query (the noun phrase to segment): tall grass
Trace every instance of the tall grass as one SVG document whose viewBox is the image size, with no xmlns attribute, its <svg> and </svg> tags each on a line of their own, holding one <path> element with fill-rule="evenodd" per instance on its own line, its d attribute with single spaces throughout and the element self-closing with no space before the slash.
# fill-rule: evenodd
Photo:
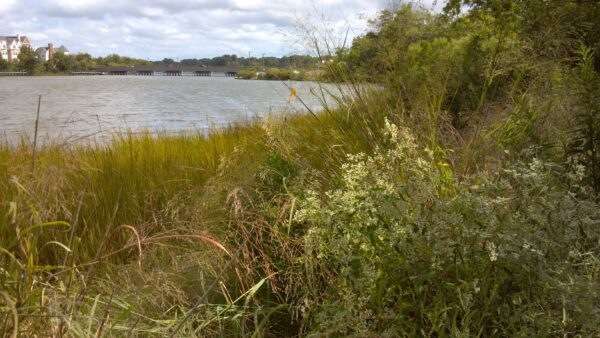
<svg viewBox="0 0 600 338">
<path fill-rule="evenodd" d="M 494 15 L 495 7 L 454 18 L 424 12 L 411 6 L 401 6 L 375 19 L 374 32 L 354 41 L 352 48 L 320 43 L 316 33 L 307 38 L 324 54 L 326 77 L 339 87 L 332 96 L 321 87 L 315 94 L 322 99 L 323 111 L 313 114 L 270 116 L 261 121 L 201 134 L 174 135 L 120 134 L 107 144 L 82 146 L 47 143 L 36 151 L 36 171 L 31 172 L 32 144 L 26 139 L 15 145 L 0 144 L 0 309 L 2 334 L 26 336 L 41 332 L 56 336 L 410 336 L 598 336 L 599 219 L 594 161 L 597 74 L 590 51 L 574 72 L 573 61 L 547 55 L 510 13 Z"/>
<path fill-rule="evenodd" d="M 178 330 L 196 330 L 200 319 L 202 332 L 240 333 L 248 324 L 256 330 L 266 330 L 267 318 L 281 312 L 283 308 L 252 304 L 247 297 L 234 302 L 235 298 L 247 295 L 252 286 L 269 276 L 268 283 L 273 287 L 275 278 L 267 263 L 264 270 L 250 266 L 248 253 L 235 248 L 261 245 L 255 241 L 272 225 L 257 217 L 251 223 L 239 221 L 253 214 L 266 214 L 261 211 L 284 191 L 283 175 L 298 171 L 299 166 L 308 165 L 321 173 L 314 178 L 323 183 L 335 175 L 347 152 L 371 149 L 371 138 L 357 138 L 350 128 L 354 127 L 349 110 L 332 110 L 321 115 L 273 117 L 261 124 L 247 124 L 201 134 L 172 135 L 118 134 L 107 144 L 89 145 L 54 144 L 50 139 L 36 150 L 36 172 L 30 171 L 33 149 L 31 143 L 24 139 L 16 145 L 0 144 L 0 202 L 2 218 L 0 235 L 6 274 L 1 278 L 8 305 L 13 304 L 18 310 L 20 334 L 42 331 L 63 335 L 85 336 L 94 333 L 119 335 L 123 332 L 169 334 L 187 312 L 187 320 Z M 245 205 L 266 193 L 270 196 L 262 205 Z M 16 327 L 11 322 L 7 305 L 5 330 Z M 253 227 L 249 232 L 240 232 L 239 223 Z M 22 272 L 28 277 L 24 285 L 20 278 Z M 243 235 L 235 239 L 232 234 Z"/>
<path fill-rule="evenodd" d="M 174 137 L 163 135 L 118 135 L 110 144 L 94 146 L 64 146 L 48 143 L 37 151 L 35 174 L 28 172 L 33 149 L 29 143 L 23 142 L 15 146 L 3 145 L 0 151 L 2 162 L 0 177 L 1 232 L 4 268 L 3 287 L 19 309 L 21 334 L 43 329 L 34 327 L 42 322 L 60 334 L 73 335 L 73 306 L 85 312 L 85 304 L 101 304 L 103 292 L 121 291 L 113 300 L 126 296 L 128 290 L 136 298 L 133 304 L 139 305 L 138 312 L 144 313 L 143 307 L 153 307 L 157 312 L 170 311 L 178 312 L 198 294 L 202 294 L 201 287 L 195 284 L 187 293 L 181 290 L 194 284 L 177 274 L 197 272 L 209 279 L 217 273 L 212 265 L 219 261 L 223 250 L 211 251 L 217 244 L 223 249 L 218 239 L 225 230 L 221 228 L 227 209 L 223 206 L 225 197 L 219 194 L 221 183 L 212 179 L 223 166 L 223 159 L 237 151 L 253 156 L 238 159 L 237 164 L 251 172 L 256 160 L 264 153 L 261 140 L 264 136 L 258 126 L 244 126 L 211 133 L 208 137 L 200 134 Z M 57 316 L 61 323 L 58 327 L 35 316 Z M 137 283 L 140 278 L 144 281 L 152 280 L 155 284 L 153 289 Z M 211 253 L 210 266 L 201 256 Z M 173 268 L 155 271 L 166 263 Z M 22 272 L 27 276 L 26 286 L 21 278 Z M 196 248 L 192 254 L 185 255 L 191 247 Z M 99 298 L 89 299 L 89 294 L 97 294 Z M 182 283 L 171 290 L 171 283 Z M 198 251 L 200 245 L 208 249 Z M 220 288 L 212 291 L 220 294 Z"/>
</svg>

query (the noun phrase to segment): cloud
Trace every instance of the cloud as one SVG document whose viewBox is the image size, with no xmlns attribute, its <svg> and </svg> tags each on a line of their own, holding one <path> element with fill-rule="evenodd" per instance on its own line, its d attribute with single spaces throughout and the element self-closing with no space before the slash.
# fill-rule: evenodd
<svg viewBox="0 0 600 338">
<path fill-rule="evenodd" d="M 3 0 L 2 5 L 0 5 L 0 18 L 8 17 L 8 14 L 14 13 L 13 12 L 16 6 L 17 0 Z"/>
<path fill-rule="evenodd" d="M 209 57 L 224 54 L 247 55 L 250 50 L 253 55 L 283 55 L 300 49 L 294 42 L 295 26 L 297 18 L 307 18 L 311 12 L 314 18 L 324 18 L 334 27 L 350 27 L 352 35 L 361 33 L 366 26 L 364 16 L 374 16 L 380 7 L 379 1 L 357 0 L 188 0 L 24 0 L 12 0 L 1 0 L 0 13 L 3 23 L 0 35 L 21 33 L 29 36 L 34 45 L 42 46 L 50 42 L 59 45 L 63 44 L 73 52 L 87 52 L 93 55 L 105 55 L 113 53 L 154 60 L 166 57 L 176 58 Z"/>
</svg>

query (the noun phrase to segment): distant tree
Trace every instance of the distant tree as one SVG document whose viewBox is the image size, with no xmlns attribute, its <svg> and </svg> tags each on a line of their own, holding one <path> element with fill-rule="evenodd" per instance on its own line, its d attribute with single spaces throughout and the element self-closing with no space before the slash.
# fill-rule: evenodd
<svg viewBox="0 0 600 338">
<path fill-rule="evenodd" d="M 74 70 L 76 66 L 76 59 L 74 56 L 66 55 L 61 52 L 56 52 L 46 63 L 46 70 L 52 72 L 56 72 L 65 73 L 70 72 Z"/>
<path fill-rule="evenodd" d="M 181 65 L 188 66 L 202 66 L 202 62 L 200 60 L 196 59 L 183 59 L 180 63 Z"/>
<path fill-rule="evenodd" d="M 257 73 L 256 70 L 252 69 L 243 69 L 238 71 L 237 76 L 242 79 L 252 79 L 256 78 Z"/>
<path fill-rule="evenodd" d="M 240 57 L 234 54 L 232 55 L 227 54 L 215 57 L 195 59 L 197 58 L 184 59 L 177 63 L 172 59 L 166 58 L 161 61 L 154 61 L 153 64 L 167 66 L 177 64 L 188 67 L 234 67 L 236 68 L 260 70 L 271 68 L 275 68 L 288 69 L 288 68 L 309 70 L 315 68 L 319 60 L 315 57 L 308 55 L 294 55 L 279 57 L 266 56 L 258 58 L 254 57 Z"/>
<path fill-rule="evenodd" d="M 91 55 L 86 53 L 82 53 L 80 54 L 76 54 L 75 57 L 75 69 L 83 71 L 91 70 L 97 66 L 97 60 L 91 57 Z"/>
<path fill-rule="evenodd" d="M 276 68 L 268 68 L 265 73 L 261 75 L 261 79 L 272 80 L 289 80 L 290 78 L 290 71 L 288 70 Z"/>
<path fill-rule="evenodd" d="M 43 64 L 39 59 L 37 54 L 30 48 L 26 46 L 22 47 L 18 56 L 18 69 L 24 71 L 28 72 L 28 73 L 33 75 L 38 74 L 43 71 Z"/>
<path fill-rule="evenodd" d="M 8 71 L 9 69 L 10 65 L 7 60 L 1 59 L 0 60 L 0 71 Z"/>
<path fill-rule="evenodd" d="M 119 66 L 122 62 L 121 63 L 121 58 L 119 55 L 115 54 L 112 54 L 107 56 L 102 60 L 105 66 L 113 67 L 115 66 Z"/>
<path fill-rule="evenodd" d="M 260 59 L 260 61 L 263 66 L 268 68 L 271 67 L 282 67 L 281 61 L 279 58 L 273 57 L 264 57 Z"/>
<path fill-rule="evenodd" d="M 162 61 L 162 63 L 166 65 L 170 65 L 175 64 L 175 61 L 173 59 L 169 58 L 164 58 Z"/>
<path fill-rule="evenodd" d="M 84 54 L 81 58 L 80 64 L 82 65 L 94 67 L 102 66 L 109 67 L 123 67 L 128 66 L 147 65 L 151 63 L 146 60 L 132 58 L 120 56 L 116 54 L 112 54 L 105 57 L 91 58 Z"/>
</svg>

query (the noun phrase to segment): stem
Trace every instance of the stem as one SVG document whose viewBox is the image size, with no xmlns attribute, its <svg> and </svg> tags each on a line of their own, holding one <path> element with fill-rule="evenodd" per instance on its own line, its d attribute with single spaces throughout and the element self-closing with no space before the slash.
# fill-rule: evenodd
<svg viewBox="0 0 600 338">
<path fill-rule="evenodd" d="M 39 95 L 37 113 L 35 123 L 34 139 L 33 148 L 32 160 L 31 171 L 32 175 L 33 175 L 35 167 L 35 159 L 37 143 L 39 120 L 41 104 L 42 95 Z"/>
</svg>

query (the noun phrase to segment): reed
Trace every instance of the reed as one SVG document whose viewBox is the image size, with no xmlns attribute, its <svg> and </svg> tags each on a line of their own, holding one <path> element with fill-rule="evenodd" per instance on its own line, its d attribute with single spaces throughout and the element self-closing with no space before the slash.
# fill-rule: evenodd
<svg viewBox="0 0 600 338">
<path fill-rule="evenodd" d="M 567 38 L 559 34 L 548 46 L 533 43 L 540 31 L 522 16 L 536 14 L 543 23 L 547 16 L 540 8 L 558 13 L 553 18 L 588 17 L 587 3 L 550 6 L 546 1 L 516 2 L 505 8 L 478 2 L 469 14 L 452 18 L 462 1 L 451 1 L 445 17 L 404 5 L 380 14 L 371 33 L 354 41 L 352 48 L 331 48 L 322 72 L 339 87 L 331 96 L 323 86 L 314 92 L 322 101 L 322 111 L 305 114 L 282 114 L 205 133 L 175 135 L 122 133 L 103 144 L 60 144 L 47 139 L 39 148 L 24 138 L 15 144 L 0 143 L 0 329 L 4 335 L 29 336 L 42 332 L 54 336 L 380 336 L 598 336 L 600 324 L 598 293 L 600 234 L 595 169 L 598 72 L 591 49 L 581 54 L 580 66 L 563 56 L 575 55 Z M 31 155 L 35 147 L 35 171 L 31 170 Z"/>
<path fill-rule="evenodd" d="M 0 228 L 1 247 L 8 270 L 16 274 L 2 279 L 2 285 L 12 291 L 4 297 L 19 304 L 19 333 L 24 334 L 38 330 L 48 330 L 66 335 L 131 331 L 141 334 L 150 327 L 166 334 L 177 324 L 177 331 L 185 332 L 192 323 L 173 321 L 197 298 L 231 302 L 234 293 L 244 297 L 256 281 L 256 271 L 248 272 L 242 253 L 235 254 L 235 245 L 247 247 L 231 237 L 232 227 L 230 193 L 232 189 L 257 189 L 257 182 L 262 182 L 261 172 L 270 165 L 272 154 L 279 154 L 283 162 L 295 167 L 306 161 L 323 172 L 321 180 L 334 176 L 346 152 L 368 149 L 371 145 L 365 140 L 356 139 L 345 128 L 353 123 L 347 119 L 347 110 L 327 112 L 318 119 L 311 115 L 271 117 L 263 123 L 247 123 L 205 133 L 175 135 L 142 133 L 117 134 L 106 144 L 66 144 L 46 140 L 41 147 L 23 139 L 16 144 L 0 143 L 0 212 L 3 216 Z M 255 316 L 265 311 L 267 317 L 282 308 L 254 308 L 247 302 L 241 309 L 232 301 L 225 313 L 250 311 Z M 202 311 L 187 314 L 195 320 L 212 312 L 213 306 L 206 301 L 196 305 Z M 228 321 L 218 309 L 217 316 L 203 326 L 205 330 Z M 245 315 L 229 324 L 235 331 L 243 328 L 248 319 Z M 12 286 L 23 269 L 27 271 L 27 285 Z M 31 155 L 35 148 L 37 171 L 30 171 Z M 265 320 L 260 314 L 255 324 L 264 330 Z M 342 143 L 344 147 L 323 157 L 322 149 L 336 150 Z M 190 279 L 180 277 L 189 274 L 200 274 Z M 160 290 L 165 294 L 160 297 L 152 297 Z M 219 268 L 226 260 L 228 268 Z M 41 285 L 51 285 L 50 292 Z M 193 285 L 198 277 L 201 285 Z M 247 234 L 246 241 L 255 241 Z M 148 313 L 161 316 L 153 319 Z"/>
</svg>

